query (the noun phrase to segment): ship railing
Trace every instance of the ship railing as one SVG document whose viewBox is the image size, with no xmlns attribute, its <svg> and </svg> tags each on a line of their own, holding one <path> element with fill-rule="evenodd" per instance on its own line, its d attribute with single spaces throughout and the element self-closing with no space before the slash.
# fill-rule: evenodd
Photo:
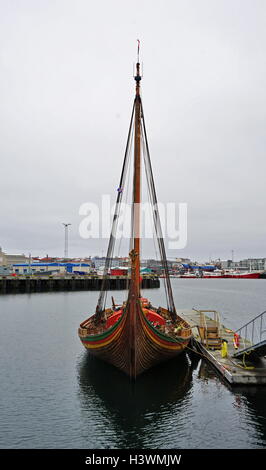
<svg viewBox="0 0 266 470">
<path fill-rule="evenodd" d="M 245 349 L 256 344 L 260 343 L 266 339 L 266 310 L 260 314 L 244 325 L 235 332 L 239 335 L 240 339 L 240 349 Z"/>
</svg>

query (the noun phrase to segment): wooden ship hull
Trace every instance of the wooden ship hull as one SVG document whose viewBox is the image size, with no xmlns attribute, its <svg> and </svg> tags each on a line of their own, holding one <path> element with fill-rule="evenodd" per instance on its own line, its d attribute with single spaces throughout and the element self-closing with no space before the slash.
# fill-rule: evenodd
<svg viewBox="0 0 266 470">
<path fill-rule="evenodd" d="M 128 375 L 134 378 L 148 369 L 164 361 L 177 356 L 185 349 L 189 342 L 191 337 L 191 331 L 189 326 L 177 316 L 175 324 L 171 321 L 169 313 L 166 309 L 159 309 L 163 313 L 159 314 L 152 308 L 146 308 L 145 303 L 141 298 L 134 309 L 130 304 L 119 310 L 114 312 L 110 309 L 105 311 L 106 320 L 102 321 L 96 332 L 94 328 L 95 315 L 81 323 L 79 330 L 79 336 L 81 341 L 84 346 L 92 355 L 113 365 Z"/>
</svg>

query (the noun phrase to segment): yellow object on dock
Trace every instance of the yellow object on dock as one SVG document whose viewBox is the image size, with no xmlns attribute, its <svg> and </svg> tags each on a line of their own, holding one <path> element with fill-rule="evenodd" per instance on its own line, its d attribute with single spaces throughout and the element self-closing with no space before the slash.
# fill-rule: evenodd
<svg viewBox="0 0 266 470">
<path fill-rule="evenodd" d="M 221 354 L 222 358 L 226 358 L 228 355 L 228 351 L 227 342 L 226 340 L 222 340 Z"/>
</svg>

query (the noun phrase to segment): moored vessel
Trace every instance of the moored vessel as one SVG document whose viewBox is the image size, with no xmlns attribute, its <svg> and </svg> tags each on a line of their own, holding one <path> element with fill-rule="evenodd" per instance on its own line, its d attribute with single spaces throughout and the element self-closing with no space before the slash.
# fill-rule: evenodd
<svg viewBox="0 0 266 470">
<path fill-rule="evenodd" d="M 177 315 L 172 292 L 160 220 L 146 131 L 142 101 L 140 93 L 140 83 L 141 79 L 139 57 L 138 58 L 135 78 L 136 84 L 136 91 L 131 118 L 125 154 L 120 181 L 112 227 L 107 253 L 102 286 L 97 305 L 95 314 L 81 323 L 78 332 L 81 341 L 85 348 L 93 355 L 111 364 L 121 370 L 133 379 L 148 369 L 162 362 L 178 355 L 187 347 L 192 335 L 190 326 Z M 106 301 L 105 280 L 111 267 L 118 218 L 126 179 L 125 175 L 128 164 L 130 142 L 134 142 L 132 217 L 131 244 L 132 248 L 129 253 L 130 265 L 129 286 L 127 299 L 120 305 L 116 305 L 114 299 L 110 308 L 106 308 Z M 154 307 L 148 299 L 142 297 L 140 290 L 141 277 L 140 272 L 140 261 L 141 237 L 140 233 L 141 173 L 141 165 L 142 157 L 144 161 L 148 188 L 151 203 L 153 220 L 164 274 L 167 308 Z"/>
<path fill-rule="evenodd" d="M 239 271 L 228 271 L 230 272 L 225 272 L 224 277 L 227 278 L 247 279 L 259 279 L 262 273 L 261 271 L 247 271 L 243 272 Z"/>
</svg>

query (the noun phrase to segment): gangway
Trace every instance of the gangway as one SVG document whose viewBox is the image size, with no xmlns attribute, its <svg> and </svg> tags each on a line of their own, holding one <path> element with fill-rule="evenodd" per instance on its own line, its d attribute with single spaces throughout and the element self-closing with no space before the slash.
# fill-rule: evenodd
<svg viewBox="0 0 266 470">
<path fill-rule="evenodd" d="M 244 325 L 239 329 L 236 332 L 239 336 L 240 343 L 237 351 L 233 356 L 236 358 L 240 358 L 245 355 L 247 355 L 249 360 L 255 360 L 262 357 L 266 356 L 266 310 Z"/>
<path fill-rule="evenodd" d="M 199 318 L 198 330 L 201 342 L 206 348 L 206 349 L 219 350 L 221 349 L 222 340 L 221 335 L 221 324 L 219 312 L 215 310 L 200 310 L 192 309 L 199 313 L 200 317 Z M 213 318 L 208 317 L 205 313 L 212 314 Z"/>
</svg>

